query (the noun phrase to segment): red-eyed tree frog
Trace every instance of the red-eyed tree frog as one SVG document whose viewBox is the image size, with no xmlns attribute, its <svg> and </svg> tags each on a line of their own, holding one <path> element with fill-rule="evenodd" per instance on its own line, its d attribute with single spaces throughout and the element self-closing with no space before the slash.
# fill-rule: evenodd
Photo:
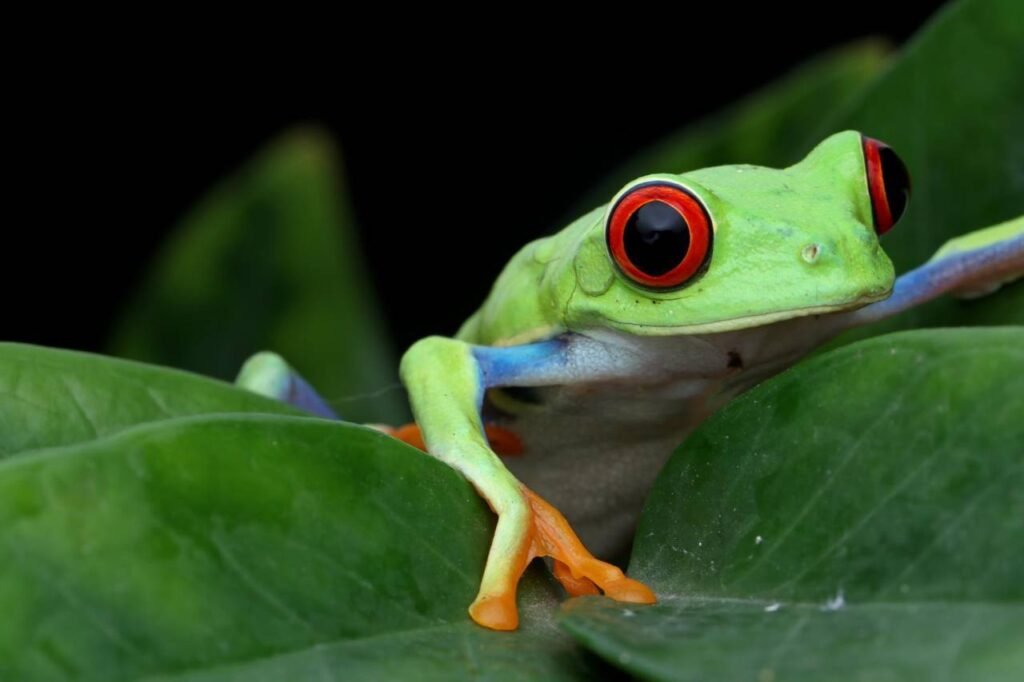
<svg viewBox="0 0 1024 682">
<path fill-rule="evenodd" d="M 401 361 L 401 377 L 410 399 L 417 425 L 389 431 L 460 471 L 499 517 L 471 618 L 485 627 L 504 631 L 517 628 L 516 588 L 525 567 L 534 557 L 551 557 L 554 574 L 571 595 L 602 593 L 614 599 L 647 604 L 656 600 L 651 590 L 587 551 L 607 556 L 628 544 L 647 490 L 671 452 L 703 419 L 745 389 L 793 364 L 821 343 L 848 328 L 887 317 L 946 292 L 965 295 L 985 293 L 1024 274 L 1024 217 L 952 240 L 924 265 L 898 278 L 878 239 L 898 221 L 909 201 L 910 181 L 904 164 L 890 147 L 852 130 L 829 136 L 796 165 L 781 170 L 745 165 L 720 166 L 679 174 L 651 174 L 627 184 L 607 205 L 596 208 L 556 234 L 527 244 L 510 260 L 481 307 L 452 338 L 430 337 L 413 344 Z M 261 352 L 244 365 L 238 383 L 327 417 L 336 417 L 325 401 L 279 356 Z"/>
</svg>

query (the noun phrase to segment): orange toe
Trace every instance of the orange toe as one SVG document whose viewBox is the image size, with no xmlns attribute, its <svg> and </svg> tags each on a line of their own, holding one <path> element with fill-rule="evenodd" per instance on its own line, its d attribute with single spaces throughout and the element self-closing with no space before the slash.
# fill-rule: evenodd
<svg viewBox="0 0 1024 682">
<path fill-rule="evenodd" d="M 418 425 L 414 423 L 410 423 L 405 425 L 391 429 L 390 434 L 395 438 L 425 452 L 426 448 L 421 431 Z"/>
<path fill-rule="evenodd" d="M 506 631 L 515 630 L 518 626 L 518 615 L 513 591 L 512 595 L 502 595 L 479 598 L 469 607 L 469 613 L 472 619 L 480 625 L 491 629 Z"/>
<path fill-rule="evenodd" d="M 522 455 L 524 450 L 522 441 L 517 434 L 509 430 L 493 424 L 487 424 L 485 427 L 485 433 L 491 447 L 495 453 L 501 456 L 515 456 Z"/>
<path fill-rule="evenodd" d="M 592 581 L 584 577 L 578 577 L 573 576 L 571 569 L 565 564 L 555 559 L 553 566 L 553 574 L 570 596 L 599 595 L 600 591 Z"/>
<path fill-rule="evenodd" d="M 605 595 L 615 600 L 619 601 L 644 604 L 651 604 L 656 603 L 656 598 L 652 590 L 642 583 L 636 580 L 624 576 L 621 580 L 611 582 L 604 585 Z"/>
</svg>

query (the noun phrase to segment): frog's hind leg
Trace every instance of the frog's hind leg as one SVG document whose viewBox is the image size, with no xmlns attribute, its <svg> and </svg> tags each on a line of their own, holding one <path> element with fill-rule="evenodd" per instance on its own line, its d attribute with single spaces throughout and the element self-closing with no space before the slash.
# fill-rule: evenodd
<svg viewBox="0 0 1024 682">
<path fill-rule="evenodd" d="M 278 354 L 266 350 L 252 356 L 244 364 L 235 382 L 239 386 L 261 395 L 276 399 L 306 411 L 314 415 L 331 419 L 341 419 L 338 415 L 305 379 L 300 375 Z"/>
</svg>

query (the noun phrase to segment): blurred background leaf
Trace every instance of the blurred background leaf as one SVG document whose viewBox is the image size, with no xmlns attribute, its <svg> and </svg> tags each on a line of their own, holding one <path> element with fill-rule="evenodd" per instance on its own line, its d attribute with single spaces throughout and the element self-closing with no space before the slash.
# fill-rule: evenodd
<svg viewBox="0 0 1024 682">
<path fill-rule="evenodd" d="M 232 381 L 248 356 L 262 349 L 276 350 L 292 363 L 347 420 L 400 423 L 405 420 L 404 394 L 397 385 L 397 359 L 390 345 L 363 265 L 335 149 L 326 135 L 313 127 L 286 132 L 248 164 L 209 194 L 186 218 L 160 253 L 147 279 L 116 326 L 108 351 L 132 359 L 177 367 Z"/>
</svg>

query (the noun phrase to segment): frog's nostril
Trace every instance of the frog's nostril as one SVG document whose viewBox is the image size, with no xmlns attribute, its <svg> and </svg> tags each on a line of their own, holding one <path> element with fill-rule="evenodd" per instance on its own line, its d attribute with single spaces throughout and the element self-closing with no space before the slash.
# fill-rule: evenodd
<svg viewBox="0 0 1024 682">
<path fill-rule="evenodd" d="M 819 244 L 811 243 L 804 247 L 801 252 L 801 256 L 806 263 L 813 264 L 816 262 L 823 248 Z"/>
</svg>

